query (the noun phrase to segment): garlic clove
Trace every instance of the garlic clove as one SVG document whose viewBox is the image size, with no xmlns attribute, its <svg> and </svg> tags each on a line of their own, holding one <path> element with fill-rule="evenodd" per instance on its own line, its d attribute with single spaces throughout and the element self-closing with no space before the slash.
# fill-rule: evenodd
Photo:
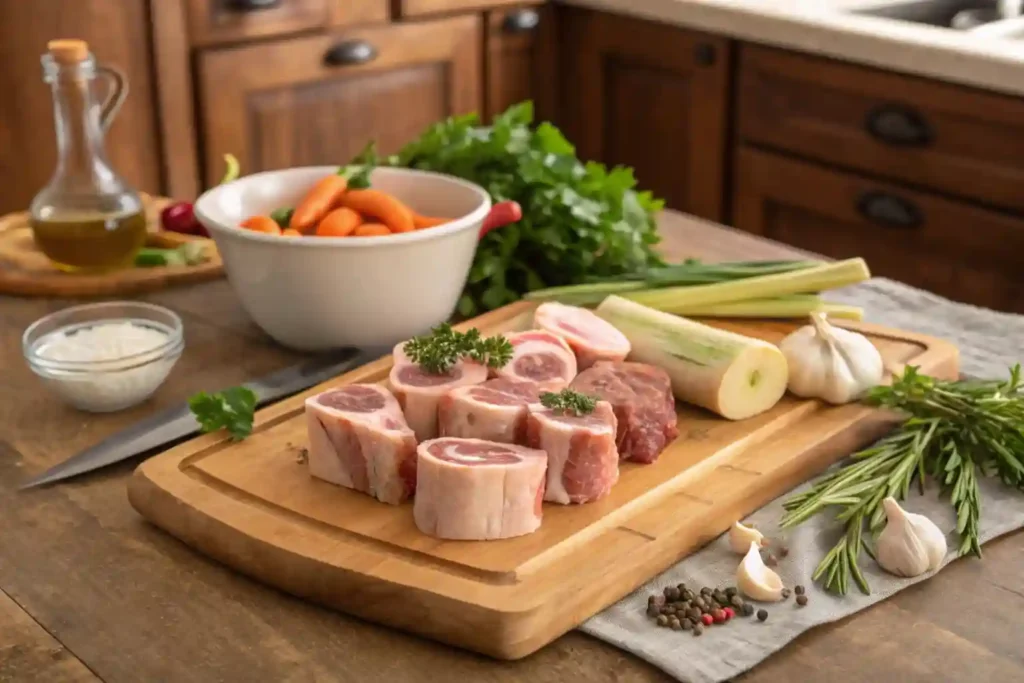
<svg viewBox="0 0 1024 683">
<path fill-rule="evenodd" d="M 728 537 L 730 546 L 733 551 L 739 554 L 745 554 L 748 550 L 752 542 L 757 544 L 759 547 L 763 547 L 769 543 L 764 537 L 756 528 L 745 526 L 738 521 L 730 528 Z"/>
<path fill-rule="evenodd" d="M 935 523 L 923 515 L 905 512 L 891 495 L 882 502 L 888 522 L 879 536 L 876 546 L 876 555 L 879 565 L 888 572 L 901 577 L 913 577 L 938 568 L 947 553 L 947 544 L 945 536 Z"/>
<path fill-rule="evenodd" d="M 783 584 L 781 578 L 763 563 L 757 542 L 751 542 L 748 551 L 739 565 L 736 572 L 736 585 L 739 591 L 749 598 L 757 601 L 776 602 L 782 599 Z"/>
</svg>

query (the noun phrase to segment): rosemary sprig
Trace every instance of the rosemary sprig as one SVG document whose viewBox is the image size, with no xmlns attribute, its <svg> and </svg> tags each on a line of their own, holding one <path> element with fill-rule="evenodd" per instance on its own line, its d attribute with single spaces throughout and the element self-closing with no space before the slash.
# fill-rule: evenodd
<svg viewBox="0 0 1024 683">
<path fill-rule="evenodd" d="M 579 416 L 592 413 L 596 407 L 596 398 L 566 388 L 557 393 L 551 392 L 545 392 L 540 395 L 540 401 L 545 407 L 564 414 Z"/>
<path fill-rule="evenodd" d="M 490 367 L 501 367 L 511 360 L 513 349 L 505 336 L 498 335 L 483 339 L 475 327 L 464 333 L 456 331 L 447 322 L 432 328 L 431 334 L 416 337 L 404 344 L 403 350 L 411 359 L 429 373 L 436 374 L 445 374 L 460 360 L 467 357 Z"/>
<path fill-rule="evenodd" d="M 871 591 L 858 566 L 861 550 L 873 554 L 863 535 L 865 524 L 869 533 L 876 536 L 886 521 L 881 503 L 888 495 L 903 500 L 916 480 L 922 494 L 927 476 L 936 479 L 948 494 L 957 514 L 957 532 L 960 537 L 959 553 L 981 556 L 979 536 L 980 504 L 977 477 L 996 473 L 1006 485 L 1024 489 L 1024 390 L 1021 386 L 1021 368 L 1017 364 L 1006 381 L 943 381 L 921 374 L 911 366 L 888 387 L 876 387 L 866 399 L 868 403 L 906 413 L 909 417 L 897 430 L 871 447 L 854 454 L 850 462 L 817 482 L 812 488 L 785 501 L 781 527 L 791 528 L 828 509 L 834 509 L 846 532 L 816 568 L 813 578 L 822 581 L 825 589 L 845 595 L 851 576 L 864 594 Z"/>
</svg>

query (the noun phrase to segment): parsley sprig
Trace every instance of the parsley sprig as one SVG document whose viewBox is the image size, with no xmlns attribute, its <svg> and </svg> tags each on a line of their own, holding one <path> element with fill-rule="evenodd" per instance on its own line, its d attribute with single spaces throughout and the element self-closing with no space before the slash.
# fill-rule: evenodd
<svg viewBox="0 0 1024 683">
<path fill-rule="evenodd" d="M 227 430 L 232 440 L 239 441 L 250 435 L 252 431 L 257 398 L 254 392 L 245 387 L 234 387 L 211 394 L 201 392 L 191 397 L 188 402 L 190 409 L 195 416 L 203 433 L 212 432 L 222 428 Z"/>
<path fill-rule="evenodd" d="M 431 334 L 415 337 L 403 346 L 404 353 L 430 374 L 445 374 L 461 359 L 468 358 L 494 368 L 502 367 L 511 360 L 513 352 L 512 346 L 504 336 L 498 335 L 484 339 L 477 328 L 473 328 L 464 333 L 454 330 L 449 323 L 442 323 L 432 329 Z"/>
<path fill-rule="evenodd" d="M 886 522 L 881 502 L 888 496 L 904 499 L 915 481 L 923 494 L 926 477 L 931 477 L 946 491 L 955 510 L 960 541 L 959 554 L 981 556 L 979 533 L 980 509 L 979 477 L 998 476 L 1008 487 L 1024 491 L 1024 393 L 1020 365 L 1016 365 L 1006 381 L 945 381 L 924 375 L 911 366 L 889 386 L 875 387 L 866 402 L 906 414 L 907 420 L 890 435 L 869 448 L 852 455 L 851 462 L 829 474 L 810 489 L 785 501 L 781 526 L 789 529 L 830 508 L 835 511 L 846 532 L 821 562 L 812 577 L 834 593 L 846 594 L 851 577 L 864 594 L 871 590 L 857 563 L 862 551 L 873 554 L 867 536 L 880 532 Z"/>
<path fill-rule="evenodd" d="M 596 407 L 596 398 L 566 388 L 557 393 L 551 392 L 541 393 L 540 400 L 543 406 L 563 414 L 579 416 L 592 413 Z"/>
</svg>

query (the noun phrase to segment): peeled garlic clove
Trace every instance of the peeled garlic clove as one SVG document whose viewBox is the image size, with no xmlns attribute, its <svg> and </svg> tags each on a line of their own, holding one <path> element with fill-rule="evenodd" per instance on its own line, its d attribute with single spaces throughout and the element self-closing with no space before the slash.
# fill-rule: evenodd
<svg viewBox="0 0 1024 683">
<path fill-rule="evenodd" d="M 765 565 L 762 559 L 757 542 L 751 542 L 748 551 L 739 565 L 736 572 L 736 585 L 740 592 L 749 598 L 758 601 L 773 602 L 780 601 L 782 597 L 783 584 L 781 578 L 773 571 Z"/>
<path fill-rule="evenodd" d="M 877 561 L 882 568 L 897 576 L 914 577 L 939 567 L 947 551 L 946 535 L 926 516 L 906 512 L 898 504 L 894 498 L 890 496 L 883 501 L 887 522 L 878 539 L 876 550 Z"/>
<path fill-rule="evenodd" d="M 769 543 L 760 532 L 752 527 L 746 526 L 737 521 L 730 529 L 728 537 L 731 549 L 738 554 L 745 554 L 752 543 L 756 543 L 758 547 L 763 547 Z"/>
</svg>

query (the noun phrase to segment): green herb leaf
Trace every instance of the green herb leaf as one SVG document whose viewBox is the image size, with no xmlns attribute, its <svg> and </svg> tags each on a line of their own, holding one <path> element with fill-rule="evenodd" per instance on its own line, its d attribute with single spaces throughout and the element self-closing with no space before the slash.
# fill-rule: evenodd
<svg viewBox="0 0 1024 683">
<path fill-rule="evenodd" d="M 380 163 L 375 141 L 370 141 L 358 155 L 352 160 L 351 164 L 340 169 L 338 173 L 347 179 L 349 189 L 365 189 L 371 187 L 370 178 L 373 171 Z"/>
<path fill-rule="evenodd" d="M 540 399 L 543 406 L 552 410 L 565 414 L 579 416 L 592 413 L 596 407 L 597 400 L 590 396 L 567 388 L 557 393 L 547 392 L 541 394 Z"/>
<path fill-rule="evenodd" d="M 473 328 L 464 333 L 455 331 L 449 323 L 443 323 L 432 329 L 431 334 L 415 337 L 403 346 L 403 352 L 430 374 L 445 374 L 461 359 L 468 358 L 494 368 L 502 367 L 511 360 L 513 349 L 507 338 L 501 335 L 486 338 L 482 338 L 478 329 Z"/>
<path fill-rule="evenodd" d="M 281 228 L 285 228 L 289 227 L 291 218 L 294 212 L 294 208 L 290 207 L 283 207 L 275 210 L 269 215 Z"/>
<path fill-rule="evenodd" d="M 252 432 L 254 415 L 257 399 L 256 394 L 246 387 L 233 387 L 220 392 L 209 394 L 201 392 L 191 397 L 188 402 L 191 411 L 195 416 L 204 434 L 225 428 L 233 441 L 242 440 Z"/>
</svg>

